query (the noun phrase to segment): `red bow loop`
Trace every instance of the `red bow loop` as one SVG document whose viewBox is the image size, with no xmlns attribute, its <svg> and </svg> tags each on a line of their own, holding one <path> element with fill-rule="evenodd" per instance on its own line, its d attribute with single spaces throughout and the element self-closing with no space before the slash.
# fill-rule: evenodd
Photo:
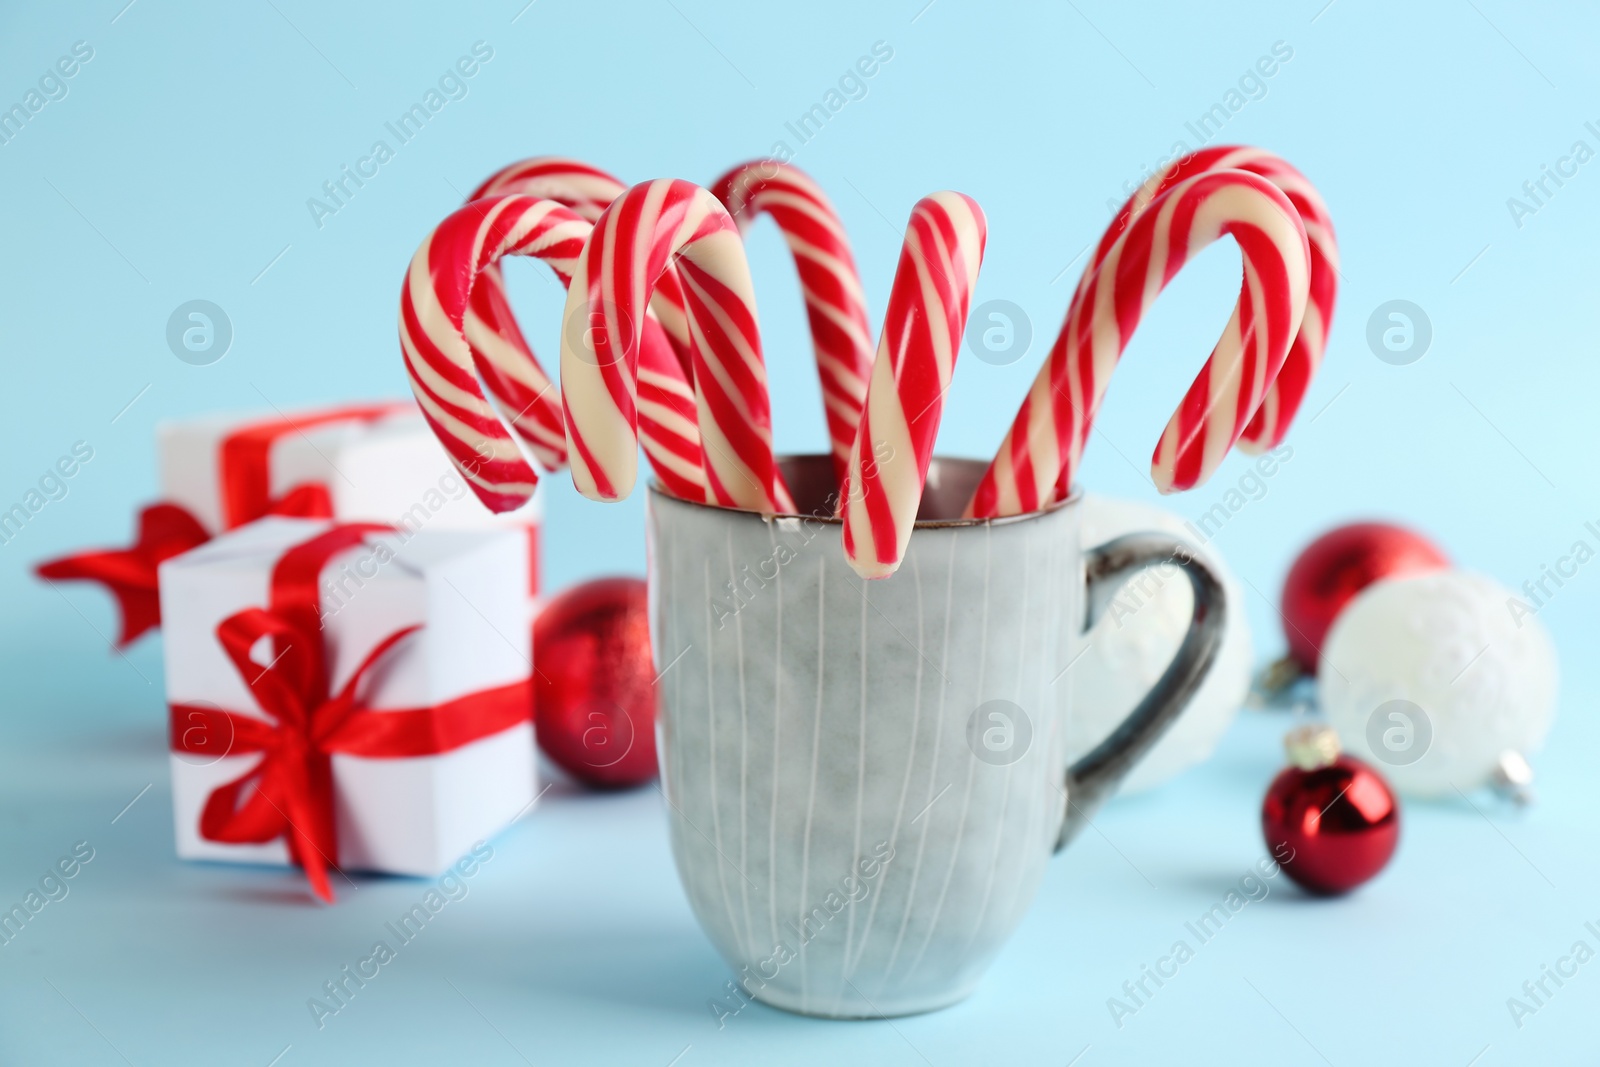
<svg viewBox="0 0 1600 1067">
<path fill-rule="evenodd" d="M 330 743 L 357 711 L 365 710 L 358 699 L 358 689 L 369 671 L 400 641 L 421 629 L 421 625 L 413 625 L 396 630 L 373 647 L 338 693 L 321 705 L 311 717 L 310 736 L 315 745 L 328 751 L 335 751 Z"/>
<path fill-rule="evenodd" d="M 103 549 L 74 554 L 41 563 L 36 568 L 37 575 L 48 580 L 87 580 L 103 584 L 117 601 L 121 622 L 117 646 L 124 647 L 146 631 L 159 625 L 160 618 L 157 576 L 159 564 L 206 542 L 211 537 L 195 517 L 180 505 L 160 503 L 146 507 L 140 512 L 136 540 L 126 549 Z"/>
<path fill-rule="evenodd" d="M 307 632 L 281 616 L 261 608 L 248 608 L 226 619 L 217 628 L 217 638 L 239 675 L 247 684 L 261 709 L 283 724 L 305 730 L 309 725 L 310 713 L 321 701 L 320 656 L 313 656 L 313 644 L 320 648 L 321 634 Z M 262 638 L 272 638 L 274 651 L 270 662 L 261 664 L 251 654 Z"/>
</svg>

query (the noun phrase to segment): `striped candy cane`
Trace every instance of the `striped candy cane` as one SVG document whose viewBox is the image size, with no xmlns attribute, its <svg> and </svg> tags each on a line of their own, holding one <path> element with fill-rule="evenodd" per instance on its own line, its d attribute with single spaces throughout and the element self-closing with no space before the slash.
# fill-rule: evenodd
<svg viewBox="0 0 1600 1067">
<path fill-rule="evenodd" d="M 543 259 L 566 284 L 592 226 L 561 204 L 528 196 L 507 196 L 477 201 L 457 210 L 436 228 L 414 255 L 401 295 L 400 340 L 414 393 L 437 437 L 484 504 L 494 511 L 510 510 L 527 501 L 538 480 L 484 394 L 474 371 L 483 372 L 485 382 L 504 389 L 509 378 L 521 389 L 532 390 L 543 379 L 545 394 L 554 392 L 530 353 L 491 374 L 484 369 L 481 352 L 467 342 L 470 299 L 484 268 L 511 254 Z M 667 489 L 688 499 L 705 500 L 696 435 L 690 456 L 672 452 L 687 425 L 692 432 L 693 399 L 684 383 L 678 390 L 652 380 L 642 400 L 645 441 L 668 442 L 650 454 Z M 646 365 L 678 366 L 659 324 L 647 318 L 640 346 Z M 553 468 L 565 459 L 565 437 L 556 406 L 558 438 L 547 438 L 541 462 Z"/>
<path fill-rule="evenodd" d="M 507 299 L 503 272 L 497 262 L 483 268 L 471 290 L 465 331 L 474 360 L 492 397 L 547 471 L 566 463 L 565 429 L 559 397 L 522 334 Z M 687 362 L 675 344 L 664 349 L 658 329 L 652 325 L 640 356 L 640 441 L 663 487 L 677 497 L 697 501 L 708 499 L 702 466 L 693 391 L 686 376 Z M 485 180 L 472 194 L 471 200 L 514 193 L 554 200 L 592 224 L 626 186 L 602 169 L 567 157 L 535 157 L 507 166 Z M 674 272 L 651 300 L 655 317 L 684 323 L 682 290 Z"/>
<path fill-rule="evenodd" d="M 959 193 L 940 192 L 920 200 L 913 210 L 897 269 L 863 415 L 850 453 L 848 474 L 841 488 L 844 548 L 852 567 L 864 578 L 885 578 L 897 570 L 912 532 L 942 413 L 943 400 L 951 381 L 986 240 L 986 221 L 977 203 Z"/>
<path fill-rule="evenodd" d="M 1314 186 L 1295 167 L 1271 152 L 1247 146 L 1217 146 L 1185 155 L 1151 178 L 1126 203 L 1100 241 L 1079 285 L 1080 292 L 1117 238 L 1154 199 L 1180 181 L 1212 170 L 1237 169 L 1260 175 L 1282 189 L 1301 216 L 1309 240 L 1311 259 L 1308 303 L 1302 323 L 1280 373 L 1240 438 L 1239 447 L 1252 453 L 1276 446 L 1283 440 L 1323 356 L 1331 326 L 1337 292 L 1339 255 L 1333 227 L 1325 202 Z"/>
<path fill-rule="evenodd" d="M 497 261 L 485 264 L 470 289 L 468 312 L 463 323 L 465 335 L 486 387 L 517 434 L 527 442 L 540 464 L 547 470 L 557 469 L 565 463 L 565 436 L 558 395 L 520 330 L 507 298 L 503 271 Z M 541 157 L 510 165 L 490 176 L 472 193 L 467 202 L 508 194 L 522 194 L 560 203 L 591 224 L 625 186 L 604 172 L 580 161 L 557 157 Z"/>
<path fill-rule="evenodd" d="M 492 195 L 519 193 L 554 200 L 571 208 L 590 223 L 596 222 L 605 208 L 626 190 L 626 185 L 608 173 L 589 164 L 565 157 L 546 156 L 532 158 L 509 165 L 489 177 L 474 192 L 468 201 Z M 652 295 L 651 307 L 666 330 L 686 377 L 689 372 L 689 345 L 685 298 L 675 271 L 669 271 Z M 491 285 L 499 281 L 499 272 L 495 270 Z"/>
<path fill-rule="evenodd" d="M 452 460 L 485 505 L 494 511 L 509 511 L 526 502 L 536 488 L 537 478 L 479 386 L 472 354 L 463 331 L 472 282 L 482 267 L 512 249 L 541 258 L 561 276 L 569 276 L 590 227 L 572 211 L 551 201 L 517 196 L 475 202 L 451 214 L 421 243 L 408 269 L 400 300 L 400 342 L 411 384 L 422 411 Z"/>
<path fill-rule="evenodd" d="M 1097 409 L 1118 359 L 1149 305 L 1192 256 L 1224 234 L 1231 234 L 1240 246 L 1244 264 L 1243 286 L 1232 316 L 1214 350 L 1167 425 L 1152 459 L 1152 478 L 1163 493 L 1188 489 L 1206 480 L 1235 441 L 1279 373 L 1305 313 L 1311 256 L 1303 223 L 1285 194 L 1264 177 L 1242 171 L 1224 170 L 1201 174 L 1173 185 L 1130 221 L 1106 252 L 1069 309 L 1066 322 L 997 455 L 980 482 L 966 513 L 979 518 L 1026 513 L 1049 503 L 1057 485 L 1071 485 Z"/>
<path fill-rule="evenodd" d="M 761 213 L 769 214 L 779 228 L 794 259 L 804 297 L 821 386 L 837 483 L 844 482 L 864 403 L 873 359 L 869 324 L 859 275 L 843 225 L 830 202 L 811 178 L 797 168 L 772 160 L 757 160 L 733 168 L 711 185 L 711 192 L 726 206 L 743 234 Z"/>
<path fill-rule="evenodd" d="M 632 491 L 637 465 L 639 354 L 649 298 L 670 266 L 676 265 L 683 284 L 700 436 L 711 503 L 766 512 L 793 510 L 772 450 L 770 408 L 751 283 L 741 240 L 731 216 L 708 191 L 682 180 L 663 179 L 634 186 L 604 210 L 577 263 L 567 298 L 561 342 L 561 376 L 571 470 L 577 489 L 594 500 L 618 500 Z"/>
</svg>

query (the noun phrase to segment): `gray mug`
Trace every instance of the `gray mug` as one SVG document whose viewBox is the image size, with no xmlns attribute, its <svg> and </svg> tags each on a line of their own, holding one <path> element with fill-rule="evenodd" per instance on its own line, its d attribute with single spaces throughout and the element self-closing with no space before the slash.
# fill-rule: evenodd
<svg viewBox="0 0 1600 1067">
<path fill-rule="evenodd" d="M 1085 551 L 1079 543 L 1078 496 L 1039 512 L 995 521 L 958 518 L 984 467 L 976 461 L 935 458 L 902 568 L 887 580 L 863 582 L 843 556 L 829 457 L 808 455 L 781 463 L 800 514 L 773 517 L 685 502 L 651 487 L 648 518 L 651 632 L 660 678 L 659 756 L 677 868 L 698 921 L 736 973 L 734 993 L 787 1010 L 829 1017 L 884 1017 L 938 1009 L 967 996 L 1031 903 L 1051 853 L 1067 844 L 1181 711 L 1209 668 L 1220 644 L 1225 606 L 1219 581 L 1186 544 L 1163 533 L 1135 534 Z M 1072 699 L 1066 672 L 1084 647 L 1085 633 L 1131 573 L 1163 562 L 1179 565 L 1194 587 L 1194 619 L 1174 661 L 1147 697 L 1102 744 L 1068 768 L 1063 745 Z"/>
</svg>

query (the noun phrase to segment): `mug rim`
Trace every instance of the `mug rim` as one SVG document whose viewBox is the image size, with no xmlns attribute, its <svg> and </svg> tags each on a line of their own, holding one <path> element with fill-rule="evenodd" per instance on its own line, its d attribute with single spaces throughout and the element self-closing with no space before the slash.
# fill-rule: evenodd
<svg viewBox="0 0 1600 1067">
<path fill-rule="evenodd" d="M 938 529 L 1007 525 L 1034 520 L 1079 503 L 1084 495 L 1081 485 L 1074 484 L 1067 497 L 1026 513 L 988 518 L 920 519 L 913 522 L 913 530 Z M 842 525 L 843 518 L 833 513 L 824 516 L 813 512 L 762 512 L 684 499 L 666 490 L 658 478 L 652 476 L 647 486 L 650 494 L 681 505 L 726 513 L 747 515 L 764 520 L 782 518 L 816 521 L 823 524 Z M 781 454 L 775 458 L 779 464 L 789 461 L 832 462 L 832 454 L 814 453 Z M 934 455 L 930 463 L 976 464 L 986 468 L 987 462 L 966 457 Z"/>
</svg>

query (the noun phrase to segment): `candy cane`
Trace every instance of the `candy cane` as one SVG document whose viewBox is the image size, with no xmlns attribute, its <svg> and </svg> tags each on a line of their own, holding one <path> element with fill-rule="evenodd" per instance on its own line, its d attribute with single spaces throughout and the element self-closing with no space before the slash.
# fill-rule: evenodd
<svg viewBox="0 0 1600 1067">
<path fill-rule="evenodd" d="M 966 512 L 984 518 L 1024 513 L 1048 503 L 1057 484 L 1070 485 L 1112 370 L 1148 306 L 1193 255 L 1226 233 L 1238 241 L 1244 261 L 1243 285 L 1234 313 L 1210 357 L 1168 423 L 1152 459 L 1152 478 L 1163 493 L 1190 488 L 1206 480 L 1238 437 L 1277 376 L 1304 315 L 1309 284 L 1310 252 L 1304 225 L 1288 197 L 1267 179 L 1242 171 L 1222 169 L 1187 179 L 1167 190 L 1134 218 L 1115 240 L 1069 310 L 1067 321 Z"/>
<path fill-rule="evenodd" d="M 565 463 L 565 436 L 558 396 L 520 330 L 507 298 L 503 271 L 497 262 L 486 263 L 471 287 L 464 331 L 475 362 L 492 398 L 547 471 L 557 469 Z M 472 193 L 467 202 L 508 194 L 523 194 L 560 203 L 591 224 L 625 186 L 603 171 L 578 161 L 559 157 L 542 157 L 515 163 L 491 175 Z"/>
<path fill-rule="evenodd" d="M 507 299 L 503 272 L 497 262 L 483 268 L 471 290 L 465 331 L 474 360 L 492 397 L 547 470 L 555 469 L 566 462 L 565 428 L 558 395 L 523 336 Z M 640 355 L 640 441 L 665 489 L 677 496 L 699 502 L 708 498 L 701 462 L 694 395 L 686 376 L 687 363 L 674 344 L 670 351 L 662 346 L 653 327 Z M 548 156 L 516 162 L 491 175 L 473 193 L 471 199 L 515 193 L 554 200 L 592 224 L 626 186 L 603 170 L 571 158 Z M 651 307 L 658 320 L 685 322 L 682 291 L 674 271 L 654 296 Z"/>
<path fill-rule="evenodd" d="M 400 341 L 412 387 L 427 420 L 455 464 L 484 504 L 494 511 L 511 510 L 525 502 L 536 488 L 537 476 L 507 432 L 479 385 L 463 327 L 472 283 L 480 268 L 512 247 L 545 260 L 560 274 L 568 274 L 589 228 L 574 212 L 551 201 L 511 197 L 472 203 L 449 216 L 421 243 L 408 268 L 400 304 Z"/>
<path fill-rule="evenodd" d="M 510 510 L 526 502 L 537 484 L 537 474 L 524 458 L 481 389 L 475 371 L 483 369 L 467 339 L 467 319 L 473 289 L 484 268 L 507 255 L 526 255 L 544 260 L 565 284 L 593 227 L 563 205 L 529 196 L 506 196 L 473 202 L 447 217 L 420 246 L 411 263 L 401 297 L 400 340 L 413 390 L 434 432 L 477 495 L 492 511 Z M 651 454 L 659 476 L 674 494 L 704 501 L 705 491 L 696 442 L 692 455 Z M 692 428 L 692 396 L 683 385 L 683 403 L 658 402 L 663 385 L 644 403 L 647 438 L 668 439 L 673 419 Z M 647 363 L 677 365 L 659 325 L 647 317 L 642 324 L 641 350 Z M 512 367 L 524 384 L 540 371 L 530 352 L 523 363 Z M 486 383 L 498 380 L 485 373 Z M 565 453 L 563 428 L 561 455 Z"/>
<path fill-rule="evenodd" d="M 852 567 L 864 578 L 885 578 L 897 570 L 911 536 L 941 416 L 944 397 L 950 385 L 986 240 L 986 221 L 976 202 L 961 194 L 943 191 L 922 199 L 913 210 L 896 273 L 864 411 L 849 457 L 848 475 L 841 489 L 844 548 Z"/>
<path fill-rule="evenodd" d="M 1270 180 L 1285 193 L 1302 218 L 1310 245 L 1311 261 L 1308 303 L 1303 321 L 1281 371 L 1239 440 L 1239 448 L 1252 452 L 1276 446 L 1283 440 L 1325 352 L 1336 299 L 1339 255 L 1331 219 L 1320 193 L 1297 169 L 1273 153 L 1247 146 L 1220 146 L 1186 154 L 1149 179 L 1127 202 L 1101 239 L 1078 287 L 1082 290 L 1117 237 L 1156 197 L 1182 180 L 1213 170 L 1236 169 L 1254 173 Z"/>
<path fill-rule="evenodd" d="M 590 223 L 595 222 L 606 207 L 628 187 L 608 173 L 587 163 L 564 157 L 546 156 L 532 158 L 508 165 L 485 180 L 472 194 L 469 201 L 492 195 L 519 193 L 554 200 L 571 208 Z M 672 271 L 661 282 L 651 299 L 651 307 L 665 328 L 686 376 L 689 370 L 689 346 L 685 299 L 676 272 Z M 499 283 L 500 275 L 495 269 L 489 284 Z"/>
<path fill-rule="evenodd" d="M 804 297 L 821 386 L 837 482 L 842 484 L 847 472 L 871 373 L 873 352 L 862 286 L 846 234 L 833 206 L 812 179 L 797 168 L 772 160 L 757 160 L 733 168 L 711 185 L 711 191 L 728 209 L 743 233 L 763 211 L 770 216 L 779 228 L 794 259 Z"/>
<path fill-rule="evenodd" d="M 586 323 L 588 328 L 561 331 L 561 376 L 572 477 L 580 492 L 595 500 L 618 500 L 632 491 L 637 464 L 639 353 L 649 297 L 670 265 L 676 264 L 684 286 L 699 429 L 711 502 L 765 512 L 793 510 L 772 451 L 770 408 L 751 283 L 742 245 L 732 218 L 711 193 L 685 181 L 664 179 L 634 186 L 604 210 L 574 269 L 563 322 Z"/>
</svg>

